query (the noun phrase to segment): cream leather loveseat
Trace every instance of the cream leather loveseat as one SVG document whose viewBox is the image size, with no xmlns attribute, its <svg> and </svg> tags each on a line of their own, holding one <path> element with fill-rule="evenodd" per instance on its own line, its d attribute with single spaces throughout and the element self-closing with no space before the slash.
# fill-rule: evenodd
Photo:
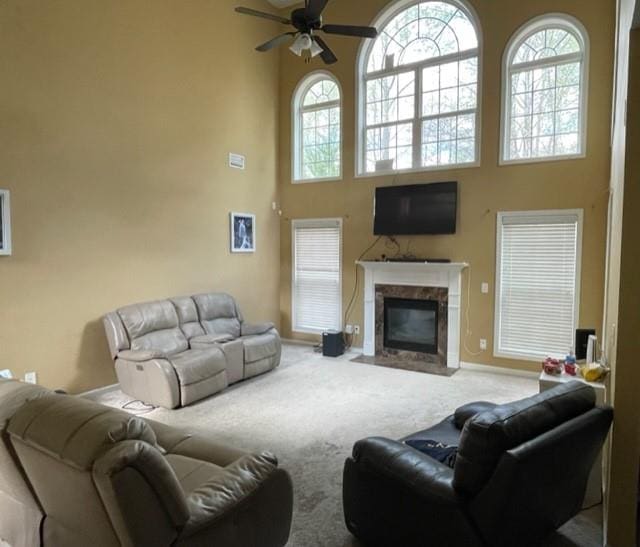
<svg viewBox="0 0 640 547">
<path fill-rule="evenodd" d="M 281 353 L 280 336 L 272 323 L 249 324 L 245 322 L 234 298 L 227 294 L 211 293 L 131 305 L 106 315 L 103 320 L 118 379 L 123 392 L 147 403 L 171 409 L 188 405 L 218 392 L 229 385 L 271 370 L 279 365 Z"/>
<path fill-rule="evenodd" d="M 209 546 L 224 547 L 280 547 L 286 544 L 290 530 L 292 510 L 292 487 L 289 475 L 277 466 L 277 459 L 269 453 L 249 454 L 182 431 L 77 397 L 54 394 L 42 388 L 14 381 L 0 380 L 0 541 L 15 547 L 181 547 Z"/>
</svg>

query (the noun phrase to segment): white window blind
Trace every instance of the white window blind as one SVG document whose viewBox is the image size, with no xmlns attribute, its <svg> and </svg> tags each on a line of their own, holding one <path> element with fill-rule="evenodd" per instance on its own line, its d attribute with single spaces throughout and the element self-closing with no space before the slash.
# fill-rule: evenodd
<svg viewBox="0 0 640 547">
<path fill-rule="evenodd" d="M 340 330 L 341 326 L 341 219 L 322 219 L 320 220 L 297 220 L 293 222 L 293 330 L 301 332 L 319 332 L 331 329 Z"/>
<path fill-rule="evenodd" d="M 537 360 L 546 356 L 564 356 L 573 346 L 578 314 L 579 280 L 579 270 L 581 250 L 582 211 L 545 211 L 535 212 L 498 213 L 498 233 L 495 354 L 502 357 Z"/>
</svg>

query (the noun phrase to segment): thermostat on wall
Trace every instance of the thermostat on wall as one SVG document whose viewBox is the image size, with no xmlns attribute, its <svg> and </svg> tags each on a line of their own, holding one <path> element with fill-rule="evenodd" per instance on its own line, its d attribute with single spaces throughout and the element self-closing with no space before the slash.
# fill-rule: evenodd
<svg viewBox="0 0 640 547">
<path fill-rule="evenodd" d="M 246 164 L 246 160 L 245 156 L 239 154 L 231 153 L 229 155 L 229 166 L 232 168 L 244 170 Z"/>
</svg>

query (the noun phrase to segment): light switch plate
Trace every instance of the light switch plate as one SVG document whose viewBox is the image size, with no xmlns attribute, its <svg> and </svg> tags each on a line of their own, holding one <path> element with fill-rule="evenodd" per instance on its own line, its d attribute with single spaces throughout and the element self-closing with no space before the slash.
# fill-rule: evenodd
<svg viewBox="0 0 640 547">
<path fill-rule="evenodd" d="M 480 342 L 480 349 L 484 351 L 487 350 L 487 340 L 485 339 L 481 339 Z"/>
<path fill-rule="evenodd" d="M 483 282 L 481 286 L 481 292 L 484 294 L 488 294 L 489 292 L 489 285 L 487 282 Z"/>
</svg>

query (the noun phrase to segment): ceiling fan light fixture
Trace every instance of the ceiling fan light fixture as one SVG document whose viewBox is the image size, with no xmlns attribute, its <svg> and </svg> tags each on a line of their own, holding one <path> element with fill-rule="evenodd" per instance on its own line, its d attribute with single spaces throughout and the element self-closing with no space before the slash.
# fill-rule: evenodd
<svg viewBox="0 0 640 547">
<path fill-rule="evenodd" d="M 312 39 L 309 34 L 300 34 L 294 42 L 289 48 L 292 52 L 298 56 L 302 56 L 303 52 L 311 49 L 314 44 Z"/>
<path fill-rule="evenodd" d="M 314 39 L 310 48 L 310 52 L 312 57 L 315 57 L 323 53 L 323 49 Z"/>
</svg>

